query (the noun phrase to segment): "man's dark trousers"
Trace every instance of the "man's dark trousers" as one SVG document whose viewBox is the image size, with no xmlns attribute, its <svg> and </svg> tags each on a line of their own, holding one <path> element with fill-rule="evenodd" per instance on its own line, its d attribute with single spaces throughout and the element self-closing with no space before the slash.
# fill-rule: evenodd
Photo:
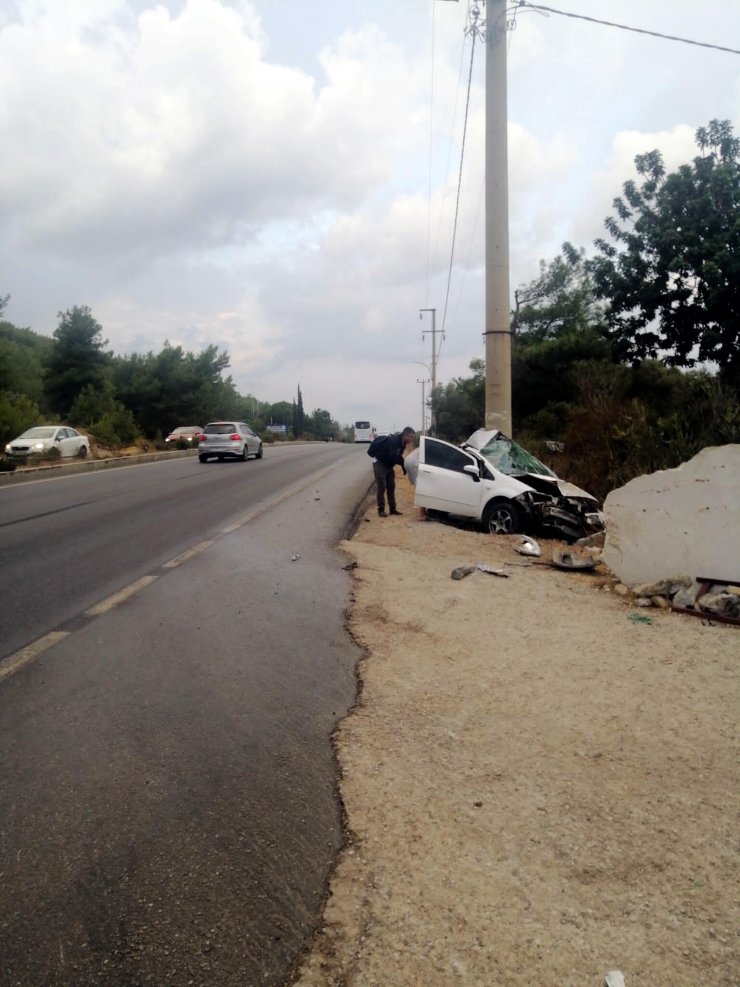
<svg viewBox="0 0 740 987">
<path fill-rule="evenodd" d="M 385 510 L 385 496 L 387 491 L 388 506 L 390 512 L 396 511 L 395 485 L 395 471 L 393 466 L 387 466 L 377 461 L 373 463 L 373 468 L 376 484 L 376 491 L 377 507 L 379 512 Z"/>
</svg>

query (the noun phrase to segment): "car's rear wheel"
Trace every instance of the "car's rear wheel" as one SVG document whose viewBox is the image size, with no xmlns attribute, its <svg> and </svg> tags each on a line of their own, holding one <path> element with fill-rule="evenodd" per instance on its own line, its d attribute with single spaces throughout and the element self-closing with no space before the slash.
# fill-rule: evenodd
<svg viewBox="0 0 740 987">
<path fill-rule="evenodd" d="M 78 450 L 77 456 L 82 459 L 86 458 L 88 451 L 86 445 L 81 445 Z"/>
<path fill-rule="evenodd" d="M 200 463 L 206 463 L 208 459 L 208 455 L 199 454 L 198 458 Z"/>
<path fill-rule="evenodd" d="M 257 460 L 263 458 L 263 447 L 262 443 L 260 443 L 256 456 Z"/>
<path fill-rule="evenodd" d="M 246 462 L 249 457 L 248 445 L 245 443 L 240 457 L 241 461 Z"/>
<path fill-rule="evenodd" d="M 493 534 L 514 534 L 521 531 L 522 523 L 522 515 L 520 510 L 513 502 L 503 499 L 495 499 L 486 505 L 482 518 L 484 530 Z"/>
</svg>

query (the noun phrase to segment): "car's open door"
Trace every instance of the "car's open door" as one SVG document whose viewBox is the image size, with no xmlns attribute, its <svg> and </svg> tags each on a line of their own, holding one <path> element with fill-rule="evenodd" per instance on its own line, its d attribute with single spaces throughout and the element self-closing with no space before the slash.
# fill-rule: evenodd
<svg viewBox="0 0 740 987">
<path fill-rule="evenodd" d="M 483 493 L 478 460 L 458 447 L 442 440 L 423 435 L 420 439 L 419 464 L 415 494 L 415 505 L 463 516 L 479 517 Z"/>
</svg>

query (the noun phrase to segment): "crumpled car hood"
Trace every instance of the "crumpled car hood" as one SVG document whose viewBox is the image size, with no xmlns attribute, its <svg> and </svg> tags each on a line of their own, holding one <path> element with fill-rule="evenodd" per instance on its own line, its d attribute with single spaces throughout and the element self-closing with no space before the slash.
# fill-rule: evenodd
<svg viewBox="0 0 740 987">
<path fill-rule="evenodd" d="M 487 430 L 482 428 L 475 431 L 463 445 L 474 449 L 496 468 L 544 493 L 551 491 L 553 495 L 557 492 L 563 497 L 587 501 L 595 505 L 599 502 L 586 491 L 571 483 L 558 478 L 551 470 L 524 450 L 525 455 L 529 458 L 530 462 L 542 467 L 543 472 L 531 472 L 525 468 L 519 469 L 514 466 L 503 470 L 499 464 L 493 458 L 489 459 L 482 451 L 487 446 L 498 439 L 512 441 L 499 430 Z"/>
<path fill-rule="evenodd" d="M 551 478 L 531 473 L 517 473 L 516 477 L 536 489 L 542 490 L 548 487 L 556 488 L 563 497 L 583 500 L 598 504 L 596 498 L 574 484 L 560 479 L 556 477 Z"/>
</svg>

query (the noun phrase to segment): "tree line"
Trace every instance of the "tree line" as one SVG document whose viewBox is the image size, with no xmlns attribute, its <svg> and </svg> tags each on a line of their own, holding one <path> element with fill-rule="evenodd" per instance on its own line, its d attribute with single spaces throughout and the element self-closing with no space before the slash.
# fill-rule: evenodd
<svg viewBox="0 0 740 987">
<path fill-rule="evenodd" d="M 729 122 L 716 120 L 696 131 L 697 157 L 668 175 L 658 149 L 635 158 L 638 180 L 625 183 L 591 255 L 567 242 L 557 257 L 541 263 L 538 277 L 515 291 L 512 315 L 512 410 L 515 436 L 563 474 L 598 495 L 642 473 L 678 465 L 706 446 L 740 441 L 740 145 Z M 349 426 L 340 426 L 324 408 L 305 414 L 300 386 L 293 400 L 271 404 L 239 393 L 227 371 L 230 356 L 213 345 L 196 354 L 166 343 L 161 352 L 118 356 L 108 351 L 102 328 L 85 305 L 61 313 L 53 339 L 1 320 L 8 298 L 0 298 L 0 438 L 4 442 L 40 421 L 62 420 L 87 429 L 98 440 L 114 447 L 139 438 L 159 439 L 177 425 L 200 424 L 218 418 L 246 420 L 261 434 L 270 423 L 285 425 L 291 437 L 350 439 Z M 439 436 L 461 441 L 484 422 L 485 368 L 482 360 L 471 361 L 471 375 L 437 387 L 432 397 Z M 552 448 L 565 447 L 553 460 Z"/>
<path fill-rule="evenodd" d="M 267 439 L 275 438 L 268 425 L 285 425 L 286 436 L 310 439 L 349 439 L 349 426 L 341 426 L 328 411 L 319 408 L 306 414 L 299 384 L 294 400 L 271 403 L 238 392 L 231 377 L 224 374 L 229 365 L 229 355 L 212 345 L 197 354 L 166 343 L 161 352 L 118 356 L 107 350 L 102 328 L 87 306 L 78 306 L 61 313 L 52 339 L 2 320 L 9 296 L 0 299 L 0 440 L 4 444 L 34 424 L 63 421 L 88 431 L 101 443 L 114 448 L 133 443 L 142 437 L 156 442 L 179 425 L 202 425 L 214 419 L 233 419 L 246 421 Z"/>
<path fill-rule="evenodd" d="M 512 314 L 512 412 L 515 437 L 561 473 L 600 496 L 642 473 L 678 465 L 706 446 L 740 442 L 740 145 L 729 122 L 715 120 L 695 133 L 699 155 L 668 175 L 658 150 L 636 157 L 637 181 L 627 181 L 604 225 L 609 236 L 596 240 L 592 255 L 566 242 L 556 258 L 541 263 L 538 277 L 515 292 Z M 433 397 L 439 436 L 460 442 L 482 424 L 485 407 L 485 366 L 482 360 L 471 361 L 471 375 L 438 387 Z"/>
</svg>

